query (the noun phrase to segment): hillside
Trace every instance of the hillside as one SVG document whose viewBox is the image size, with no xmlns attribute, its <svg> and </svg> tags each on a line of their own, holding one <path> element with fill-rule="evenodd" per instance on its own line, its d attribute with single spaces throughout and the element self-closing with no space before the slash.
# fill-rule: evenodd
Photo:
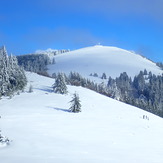
<svg viewBox="0 0 163 163">
<path fill-rule="evenodd" d="M 96 93 L 90 90 L 80 87 L 68 86 L 69 93 L 66 95 L 61 95 L 51 92 L 51 86 L 54 82 L 54 79 L 52 79 L 40 76 L 33 73 L 27 73 L 28 83 L 25 93 L 12 97 L 12 99 L 4 98 L 0 101 L 0 113 L 2 117 L 0 121 L 2 133 L 7 136 L 12 140 L 10 146 L 4 147 L 0 147 L 0 161 L 3 163 L 52 163 L 56 162 L 59 163 L 91 163 L 89 162 L 98 163 L 139 163 L 163 163 L 163 158 L 162 154 L 163 148 L 163 129 L 163 119 L 142 110 L 109 98 L 105 96 Z M 82 106 L 82 113 L 71 113 L 67 111 L 70 105 L 71 96 L 75 91 L 79 94 Z M 33 84 L 34 93 L 28 93 L 29 84 Z M 145 119 L 142 118 L 145 114 Z"/>
<path fill-rule="evenodd" d="M 129 51 L 115 47 L 113 47 L 97 45 L 98 46 L 94 46 L 80 49 L 72 51 L 59 55 L 58 54 L 55 58 L 56 64 L 48 66 L 48 72 L 51 74 L 55 72 L 63 72 L 68 73 L 71 71 L 79 72 L 82 76 L 88 77 L 91 73 L 96 73 L 100 76 L 105 72 L 107 76 L 112 76 L 110 77 L 114 78 L 120 75 L 120 73 L 125 72 L 130 76 L 133 77 L 138 74 L 142 69 L 142 72 L 145 68 L 148 72 L 150 71 L 155 74 L 162 74 L 163 71 L 154 63 L 147 59 L 139 55 Z"/>
</svg>

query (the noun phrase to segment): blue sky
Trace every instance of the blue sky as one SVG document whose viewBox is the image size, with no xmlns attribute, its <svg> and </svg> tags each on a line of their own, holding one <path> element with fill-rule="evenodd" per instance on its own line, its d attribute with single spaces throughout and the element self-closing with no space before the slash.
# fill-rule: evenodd
<svg viewBox="0 0 163 163">
<path fill-rule="evenodd" d="M 107 46 L 115 46 L 129 50 L 132 50 L 145 56 L 155 61 L 159 61 L 163 62 L 163 0 L 83 0 L 8 0 L 2 0 L 0 7 L 0 45 L 6 45 L 8 52 L 17 55 L 22 54 L 31 53 L 38 49 L 45 49 L 49 48 L 58 49 L 69 49 L 71 50 L 94 45 L 100 43 Z"/>
</svg>

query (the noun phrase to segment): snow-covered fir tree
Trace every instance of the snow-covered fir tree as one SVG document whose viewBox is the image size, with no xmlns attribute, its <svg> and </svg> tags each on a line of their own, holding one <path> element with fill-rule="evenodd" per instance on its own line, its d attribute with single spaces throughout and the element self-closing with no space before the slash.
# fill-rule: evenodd
<svg viewBox="0 0 163 163">
<path fill-rule="evenodd" d="M 67 88 L 65 80 L 65 75 L 62 73 L 58 73 L 57 78 L 56 76 L 55 83 L 53 85 L 53 89 L 55 93 L 63 94 L 67 94 L 68 90 L 67 92 Z"/>
<path fill-rule="evenodd" d="M 27 80 L 23 69 L 18 66 L 17 59 L 16 57 L 12 55 L 9 57 L 7 53 L 6 48 L 3 46 L 4 47 L 0 48 L 0 96 L 4 96 L 8 95 L 9 96 L 15 92 L 19 90 L 23 90 L 23 89 L 27 83 Z"/>
<path fill-rule="evenodd" d="M 76 113 L 81 112 L 81 106 L 79 97 L 77 93 L 74 93 L 71 101 L 70 102 L 71 104 L 70 111 Z"/>
</svg>

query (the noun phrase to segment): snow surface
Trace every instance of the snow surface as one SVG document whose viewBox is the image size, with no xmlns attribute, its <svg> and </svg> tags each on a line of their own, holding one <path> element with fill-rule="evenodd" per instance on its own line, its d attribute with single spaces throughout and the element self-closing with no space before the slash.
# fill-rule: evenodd
<svg viewBox="0 0 163 163">
<path fill-rule="evenodd" d="M 67 75 L 71 71 L 79 72 L 82 76 L 88 77 L 91 73 L 99 73 L 97 74 L 101 76 L 104 71 L 108 77 L 110 76 L 113 78 L 118 77 L 121 73 L 126 72 L 129 76 L 133 77 L 145 69 L 149 72 L 150 71 L 155 74 L 158 75 L 158 74 L 162 74 L 163 72 L 160 68 L 156 66 L 156 64 L 145 58 L 139 55 L 129 51 L 115 47 L 97 45 L 95 46 L 89 47 L 76 50 L 72 51 L 59 55 L 55 56 L 56 64 L 48 66 L 49 70 L 48 69 L 49 74 L 51 74 L 55 72 L 65 72 Z"/>
<path fill-rule="evenodd" d="M 51 92 L 51 86 L 54 82 L 54 79 L 44 77 L 31 73 L 27 73 L 29 83 L 28 84 L 27 91 L 31 83 L 34 89 L 33 93 L 26 92 L 15 96 L 11 99 L 3 98 L 0 102 L 0 114 L 2 117 L 0 120 L 0 125 L 3 135 L 6 135 L 12 141 L 9 146 L 0 148 L 0 162 L 3 163 L 83 163 L 163 163 L 163 119 L 132 106 L 120 102 L 81 87 L 68 86 L 69 93 L 66 95 L 62 95 Z M 82 113 L 71 113 L 67 111 L 70 106 L 69 102 L 74 92 L 79 94 L 82 106 Z M 143 119 L 143 115 L 147 116 L 147 119 Z"/>
</svg>

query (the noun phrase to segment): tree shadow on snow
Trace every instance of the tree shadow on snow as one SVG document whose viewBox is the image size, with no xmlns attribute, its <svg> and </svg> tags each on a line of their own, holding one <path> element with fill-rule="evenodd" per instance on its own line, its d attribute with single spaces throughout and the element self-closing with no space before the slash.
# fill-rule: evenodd
<svg viewBox="0 0 163 163">
<path fill-rule="evenodd" d="M 42 88 L 34 88 L 38 90 L 39 90 L 50 93 L 53 92 L 52 88 L 50 87 L 46 87 Z"/>
<path fill-rule="evenodd" d="M 54 110 L 66 112 L 70 112 L 71 111 L 67 109 L 57 108 L 48 106 L 48 108 L 54 109 Z"/>
</svg>

